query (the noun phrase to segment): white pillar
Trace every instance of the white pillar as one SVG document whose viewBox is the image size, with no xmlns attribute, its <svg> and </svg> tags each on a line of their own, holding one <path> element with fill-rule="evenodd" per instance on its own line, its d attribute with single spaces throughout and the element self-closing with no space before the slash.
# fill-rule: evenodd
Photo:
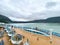
<svg viewBox="0 0 60 45">
<path fill-rule="evenodd" d="M 22 25 L 22 31 L 23 29 L 23 23 Z"/>
<path fill-rule="evenodd" d="M 51 33 L 53 33 L 53 29 L 50 29 L 50 40 L 51 44 L 53 40 L 52 38 L 53 34 Z"/>
</svg>

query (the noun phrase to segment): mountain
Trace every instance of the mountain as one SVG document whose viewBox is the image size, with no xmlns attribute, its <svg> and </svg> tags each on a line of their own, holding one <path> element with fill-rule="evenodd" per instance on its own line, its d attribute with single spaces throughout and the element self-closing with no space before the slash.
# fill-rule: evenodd
<svg viewBox="0 0 60 45">
<path fill-rule="evenodd" d="M 11 23 L 12 22 L 8 17 L 1 15 L 0 16 L 0 22 L 7 23 Z"/>
<path fill-rule="evenodd" d="M 0 22 L 7 23 L 60 23 L 60 16 L 56 17 L 52 17 L 45 19 L 36 20 L 30 21 L 25 21 L 27 22 L 23 21 L 13 21 L 8 18 L 8 17 L 1 15 L 0 16 Z"/>
<path fill-rule="evenodd" d="M 60 16 L 58 17 L 53 17 L 46 19 L 46 22 L 58 23 L 60 23 Z"/>
<path fill-rule="evenodd" d="M 36 23 L 60 23 L 60 16 L 58 17 L 52 17 L 45 19 L 37 20 L 31 21 L 29 22 Z"/>
<path fill-rule="evenodd" d="M 58 17 L 52 17 L 45 19 L 36 20 L 24 22 L 25 21 L 12 21 L 15 23 L 60 23 L 60 16 Z"/>
</svg>

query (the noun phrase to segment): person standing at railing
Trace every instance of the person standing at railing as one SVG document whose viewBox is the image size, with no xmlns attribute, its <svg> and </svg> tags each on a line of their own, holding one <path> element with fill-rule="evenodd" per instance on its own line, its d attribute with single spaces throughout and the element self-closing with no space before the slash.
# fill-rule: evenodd
<svg viewBox="0 0 60 45">
<path fill-rule="evenodd" d="M 37 26 L 35 29 L 36 30 L 38 30 Z"/>
<path fill-rule="evenodd" d="M 12 24 L 11 28 L 14 29 L 14 26 Z"/>
</svg>

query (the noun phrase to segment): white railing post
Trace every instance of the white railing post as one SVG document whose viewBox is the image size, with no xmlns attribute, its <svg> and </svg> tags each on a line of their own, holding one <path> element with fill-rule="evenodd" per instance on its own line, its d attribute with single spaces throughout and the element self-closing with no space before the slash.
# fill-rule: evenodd
<svg viewBox="0 0 60 45">
<path fill-rule="evenodd" d="M 53 34 L 51 33 L 53 33 L 53 29 L 50 29 L 50 43 L 52 43 L 53 39 L 52 38 Z"/>
<path fill-rule="evenodd" d="M 22 25 L 22 31 L 23 29 L 23 23 Z"/>
</svg>

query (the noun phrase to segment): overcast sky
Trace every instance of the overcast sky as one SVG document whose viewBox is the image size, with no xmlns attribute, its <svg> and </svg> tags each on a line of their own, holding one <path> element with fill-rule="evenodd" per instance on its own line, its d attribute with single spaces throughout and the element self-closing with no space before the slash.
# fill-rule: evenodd
<svg viewBox="0 0 60 45">
<path fill-rule="evenodd" d="M 17 21 L 25 21 L 32 20 L 41 19 L 45 19 L 49 17 L 60 16 L 60 0 L 0 0 L 0 14 L 4 15 L 8 17 L 12 20 Z"/>
</svg>

